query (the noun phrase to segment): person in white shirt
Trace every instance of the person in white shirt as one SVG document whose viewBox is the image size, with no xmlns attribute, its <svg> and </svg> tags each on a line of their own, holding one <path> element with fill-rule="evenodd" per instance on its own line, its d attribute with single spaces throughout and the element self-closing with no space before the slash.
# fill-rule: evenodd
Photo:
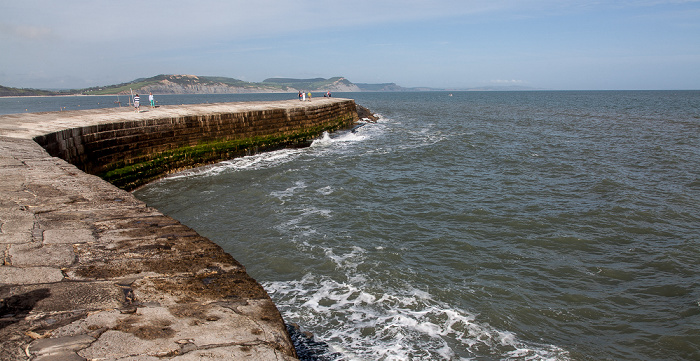
<svg viewBox="0 0 700 361">
<path fill-rule="evenodd" d="M 133 102 L 134 102 L 134 106 L 136 110 L 136 112 L 140 112 L 140 98 L 138 94 L 137 93 L 134 97 Z"/>
</svg>

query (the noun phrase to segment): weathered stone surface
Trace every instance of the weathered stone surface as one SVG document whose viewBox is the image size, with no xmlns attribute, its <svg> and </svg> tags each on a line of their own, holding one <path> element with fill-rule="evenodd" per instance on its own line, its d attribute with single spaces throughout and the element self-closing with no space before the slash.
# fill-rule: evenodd
<svg viewBox="0 0 700 361">
<path fill-rule="evenodd" d="M 33 214 L 23 215 L 16 213 L 5 217 L 0 218 L 2 221 L 2 225 L 0 228 L 3 234 L 8 234 L 25 232 L 34 228 L 34 222 L 35 222 Z"/>
<path fill-rule="evenodd" d="M 112 282 L 83 282 L 79 283 L 66 281 L 64 282 L 48 283 L 20 286 L 5 287 L 0 294 L 5 299 L 12 297 L 22 298 L 32 294 L 42 294 L 41 299 L 37 298 L 33 301 L 32 308 L 32 312 L 59 312 L 108 309 L 114 309 L 122 307 L 124 303 L 124 294 L 123 290 Z"/>
<path fill-rule="evenodd" d="M 12 265 L 17 267 L 38 266 L 43 266 L 66 267 L 71 265 L 75 260 L 75 254 L 72 246 L 68 244 L 64 245 L 47 245 L 37 242 L 31 242 L 33 243 L 15 244 L 10 246 L 9 250 L 9 254 Z"/>
<path fill-rule="evenodd" d="M 244 267 L 220 247 L 189 228 L 141 202 L 132 195 L 80 169 L 99 173 L 111 169 L 127 185 L 139 184 L 132 176 L 158 177 L 168 172 L 246 152 L 290 144 L 358 119 L 352 100 L 321 99 L 308 102 L 245 103 L 163 107 L 139 114 L 123 108 L 70 112 L 42 113 L 0 116 L 0 327 L 0 360 L 222 360 L 295 360 L 295 352 L 279 312 L 263 288 L 247 274 Z M 78 167 L 52 155 L 64 157 Z"/>
<path fill-rule="evenodd" d="M 55 356 L 59 355 L 64 357 L 69 356 L 77 351 L 85 348 L 91 345 L 96 339 L 88 335 L 78 335 L 71 337 L 66 337 L 43 339 L 39 339 L 31 343 L 28 348 L 29 353 L 36 355 L 38 357 Z"/>
<path fill-rule="evenodd" d="M 0 285 L 17 284 L 36 284 L 54 282 L 60 282 L 64 277 L 59 268 L 51 267 L 16 267 L 5 265 L 0 267 Z"/>
<path fill-rule="evenodd" d="M 81 229 L 74 226 L 76 228 L 68 229 L 51 229 L 43 232 L 43 243 L 48 244 L 67 243 L 69 244 L 94 242 L 95 240 L 91 230 L 87 229 Z"/>
<path fill-rule="evenodd" d="M 10 233 L 0 233 L 0 244 L 11 244 L 16 243 L 18 244 L 31 242 L 32 238 L 31 232 L 27 231 L 26 232 Z"/>
<path fill-rule="evenodd" d="M 33 361 L 85 361 L 85 358 L 81 357 L 77 353 L 70 351 L 62 351 L 46 355 L 40 355 L 33 359 Z"/>
</svg>

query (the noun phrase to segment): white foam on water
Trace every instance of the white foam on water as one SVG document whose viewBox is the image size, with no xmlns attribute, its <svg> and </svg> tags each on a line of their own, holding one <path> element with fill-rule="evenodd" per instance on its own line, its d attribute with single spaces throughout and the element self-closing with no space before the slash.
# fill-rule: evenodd
<svg viewBox="0 0 700 361">
<path fill-rule="evenodd" d="M 290 241 L 304 247 L 306 249 L 314 248 L 306 241 L 309 237 L 317 235 L 318 232 L 305 221 L 308 217 L 317 217 L 328 218 L 332 217 L 332 211 L 329 209 L 318 208 L 313 206 L 309 206 L 299 210 L 290 210 L 286 213 L 293 216 L 274 226 L 276 230 L 290 237 Z M 297 182 L 294 186 L 280 192 L 273 192 L 275 196 L 281 200 L 281 204 L 285 204 L 286 200 L 293 196 L 298 189 L 307 188 L 302 182 Z"/>
<path fill-rule="evenodd" d="M 286 200 L 294 196 L 294 193 L 307 187 L 304 181 L 297 181 L 294 185 L 281 191 L 274 191 L 269 194 L 278 199 L 284 204 Z"/>
<path fill-rule="evenodd" d="M 316 139 L 312 142 L 311 147 L 314 147 L 327 146 L 333 143 L 333 141 L 330 137 L 330 134 L 327 132 L 323 132 L 322 136 L 320 138 Z"/>
<path fill-rule="evenodd" d="M 284 149 L 260 153 L 219 162 L 215 164 L 191 169 L 176 173 L 163 178 L 162 181 L 184 178 L 215 176 L 226 172 L 265 169 L 278 166 L 294 160 L 307 152 L 303 147 L 296 149 Z M 337 133 L 332 137 L 329 132 L 324 132 L 320 138 L 313 141 L 311 145 L 312 148 L 321 148 L 330 146 L 362 141 L 369 137 L 366 135 L 361 135 L 359 131 L 355 133 L 351 132 L 341 132 Z M 366 126 L 359 129 L 368 128 Z M 326 195 L 331 193 L 323 193 Z"/>
<path fill-rule="evenodd" d="M 282 312 L 286 321 L 298 323 L 315 334 L 318 340 L 328 343 L 332 352 L 339 352 L 344 360 L 411 360 L 418 359 L 443 360 L 466 359 L 483 357 L 513 360 L 567 360 L 569 355 L 563 350 L 551 345 L 529 345 L 520 341 L 510 332 L 497 330 L 487 324 L 479 323 L 474 314 L 442 304 L 425 291 L 408 289 L 368 289 L 351 281 L 341 282 L 322 276 L 307 274 L 301 280 L 290 282 L 269 282 L 264 285 Z M 338 263 L 343 263 L 342 256 Z"/>
<path fill-rule="evenodd" d="M 328 209 L 322 209 L 315 207 L 308 207 L 303 209 L 301 214 L 302 216 L 319 215 L 325 218 L 331 217 L 332 211 Z"/>
<path fill-rule="evenodd" d="M 303 149 L 282 149 L 233 159 L 220 162 L 213 165 L 196 168 L 184 171 L 169 176 L 164 179 L 173 179 L 195 177 L 215 176 L 225 172 L 233 171 L 254 170 L 274 167 L 292 161 L 302 154 Z"/>
<path fill-rule="evenodd" d="M 322 195 L 328 195 L 332 194 L 334 190 L 333 187 L 329 186 L 327 186 L 316 190 L 316 192 L 320 193 Z"/>
<path fill-rule="evenodd" d="M 311 145 L 312 148 L 326 147 L 334 145 L 345 145 L 363 141 L 372 138 L 381 134 L 385 131 L 385 126 L 382 124 L 391 120 L 378 115 L 378 119 L 377 122 L 371 123 L 366 123 L 352 131 L 342 131 L 331 134 L 327 132 L 324 132 L 321 137 L 313 141 Z"/>
<path fill-rule="evenodd" d="M 316 154 L 325 154 L 339 152 L 343 152 L 358 143 L 379 138 L 387 131 L 387 124 L 394 121 L 380 116 L 376 123 L 367 123 L 360 128 L 356 128 L 354 132 L 350 131 L 343 131 L 332 133 L 324 132 L 322 136 L 312 142 L 311 147 Z M 368 154 L 377 152 L 381 153 L 381 149 L 376 149 L 372 148 L 363 150 Z"/>
<path fill-rule="evenodd" d="M 439 301 L 430 292 L 406 285 L 402 286 L 378 284 L 367 275 L 357 270 L 366 257 L 367 250 L 353 245 L 349 251 L 339 251 L 329 247 L 307 245 L 310 249 L 321 248 L 327 258 L 333 261 L 338 269 L 346 275 L 341 281 L 326 275 L 307 273 L 299 280 L 288 282 L 266 282 L 264 287 L 275 301 L 287 322 L 293 322 L 314 333 L 318 340 L 329 344 L 329 352 L 342 354 L 342 360 L 448 360 L 480 358 L 516 360 L 568 360 L 568 352 L 553 345 L 529 344 L 524 342 L 511 332 L 497 329 L 486 323 L 478 321 L 478 315 Z"/>
<path fill-rule="evenodd" d="M 351 252 L 341 255 L 336 255 L 332 248 L 326 247 L 321 247 L 324 251 L 325 255 L 335 263 L 337 267 L 345 269 L 348 268 L 355 268 L 361 263 L 360 261 L 364 256 L 366 250 L 360 247 L 354 246 Z"/>
<path fill-rule="evenodd" d="M 215 176 L 225 172 L 265 169 L 278 166 L 294 160 L 307 152 L 303 147 L 298 149 L 284 149 L 256 154 L 232 159 L 220 162 L 212 165 L 200 167 L 184 171 L 165 177 L 163 180 L 198 177 Z M 367 136 L 351 132 L 341 132 L 337 133 L 332 136 L 329 132 L 324 132 L 321 137 L 312 142 L 311 147 L 316 148 L 332 147 L 334 145 L 348 144 L 354 142 L 358 142 L 367 139 Z"/>
<path fill-rule="evenodd" d="M 356 132 L 346 132 L 337 134 L 332 137 L 328 132 L 324 132 L 321 137 L 313 141 L 311 145 L 312 148 L 326 147 L 331 146 L 336 144 L 340 144 L 352 142 L 358 142 L 367 139 L 367 136 L 361 135 Z"/>
</svg>

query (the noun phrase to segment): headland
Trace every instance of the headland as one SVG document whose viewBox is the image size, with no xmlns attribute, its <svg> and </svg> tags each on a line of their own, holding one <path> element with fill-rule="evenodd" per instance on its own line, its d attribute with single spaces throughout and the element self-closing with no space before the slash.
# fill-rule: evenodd
<svg viewBox="0 0 700 361">
<path fill-rule="evenodd" d="M 205 104 L 143 108 L 141 113 L 128 108 L 8 115 L 0 116 L 0 244 L 4 253 L 0 267 L 0 360 L 211 360 L 215 359 L 296 360 L 296 353 L 279 312 L 262 286 L 247 274 L 245 267 L 207 238 L 135 198 L 128 190 L 175 171 L 247 154 L 284 147 L 304 146 L 323 132 L 351 126 L 358 119 L 357 106 L 349 99 L 324 98 L 306 102 L 294 101 Z"/>
</svg>

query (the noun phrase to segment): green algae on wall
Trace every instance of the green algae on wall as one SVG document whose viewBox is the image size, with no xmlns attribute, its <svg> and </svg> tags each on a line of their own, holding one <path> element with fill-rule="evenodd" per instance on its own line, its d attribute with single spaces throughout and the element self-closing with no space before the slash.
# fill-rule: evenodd
<svg viewBox="0 0 700 361">
<path fill-rule="evenodd" d="M 167 174 L 232 158 L 255 154 L 260 152 L 288 148 L 302 147 L 310 145 L 312 139 L 320 133 L 314 132 L 303 132 L 305 133 L 293 136 L 279 136 L 253 137 L 243 139 L 212 141 L 192 146 L 186 146 L 146 156 L 132 164 L 114 164 L 113 169 L 97 175 L 122 189 L 131 190 Z"/>
</svg>

